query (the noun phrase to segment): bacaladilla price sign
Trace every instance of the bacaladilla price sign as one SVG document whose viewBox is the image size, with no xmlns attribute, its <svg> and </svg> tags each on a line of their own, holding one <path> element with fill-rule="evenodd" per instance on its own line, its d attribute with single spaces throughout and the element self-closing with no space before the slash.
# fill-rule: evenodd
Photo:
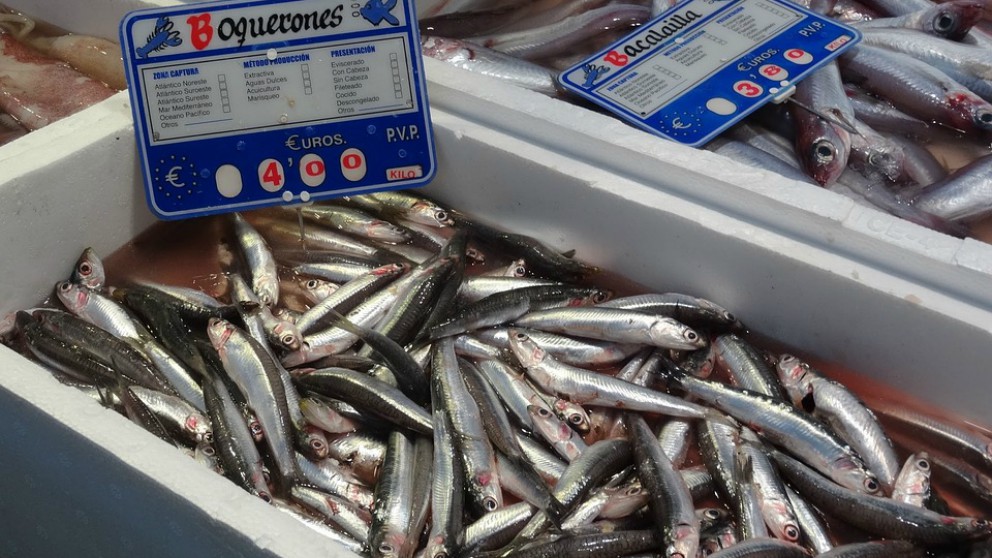
<svg viewBox="0 0 992 558">
<path fill-rule="evenodd" d="M 271 1 L 229 1 L 131 12 L 122 22 L 120 32 L 148 203 L 155 214 L 167 220 L 388 189 L 417 187 L 431 180 L 436 164 L 414 9 L 410 0 L 285 0 Z"/>
</svg>

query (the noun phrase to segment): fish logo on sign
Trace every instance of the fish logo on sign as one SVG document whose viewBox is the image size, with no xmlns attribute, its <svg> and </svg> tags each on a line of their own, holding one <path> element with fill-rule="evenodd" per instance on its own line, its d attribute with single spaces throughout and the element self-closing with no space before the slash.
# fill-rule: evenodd
<svg viewBox="0 0 992 558">
<path fill-rule="evenodd" d="M 364 6 L 359 11 L 360 15 L 373 25 L 377 26 L 384 20 L 392 26 L 398 26 L 400 22 L 390 11 L 397 5 L 397 0 L 368 0 Z"/>
<path fill-rule="evenodd" d="M 157 19 L 152 35 L 150 34 L 144 46 L 135 48 L 135 53 L 140 58 L 144 58 L 153 52 L 160 51 L 168 47 L 181 45 L 182 41 L 179 31 L 173 29 L 174 23 L 166 16 L 162 16 Z"/>
<path fill-rule="evenodd" d="M 610 71 L 609 67 L 600 65 L 596 65 L 592 63 L 587 63 L 582 69 L 584 73 L 583 87 L 588 88 L 592 88 L 597 80 L 604 74 Z"/>
</svg>

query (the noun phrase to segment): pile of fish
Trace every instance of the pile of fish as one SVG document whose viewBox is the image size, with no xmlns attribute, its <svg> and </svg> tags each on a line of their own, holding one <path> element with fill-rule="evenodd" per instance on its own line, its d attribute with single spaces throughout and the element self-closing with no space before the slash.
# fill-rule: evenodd
<svg viewBox="0 0 992 558">
<path fill-rule="evenodd" d="M 0 145 L 77 112 L 126 88 L 119 45 L 96 37 L 71 34 L 52 36 L 37 33 L 35 21 L 25 16 L 0 12 Z"/>
<path fill-rule="evenodd" d="M 192 288 L 137 282 L 108 286 L 102 261 L 88 249 L 55 291 L 65 309 L 43 307 L 17 313 L 6 342 L 47 367 L 60 382 L 76 387 L 245 489 L 357 553 L 376 557 L 563 556 L 761 557 L 972 556 L 992 551 L 992 439 L 984 432 L 889 404 L 869 409 L 852 392 L 792 355 L 768 353 L 749 342 L 740 319 L 714 302 L 681 293 L 650 293 L 619 297 L 593 284 L 598 269 L 526 236 L 498 230 L 411 193 L 389 192 L 344 198 L 334 203 L 224 217 L 227 241 L 220 253 L 227 293 L 219 298 Z"/>
<path fill-rule="evenodd" d="M 927 0 L 898 1 L 880 0 L 792 0 L 798 4 L 860 28 L 865 41 L 799 83 L 789 106 L 769 106 L 712 142 L 706 148 L 732 158 L 804 182 L 814 183 L 916 223 L 958 236 L 967 234 L 967 225 L 992 216 L 992 157 L 989 146 L 992 135 L 992 37 L 986 0 L 956 0 L 936 4 Z M 437 0 L 419 4 L 423 55 L 553 96 L 569 97 L 557 84 L 556 73 L 577 63 L 678 2 L 657 0 L 647 5 L 637 0 L 608 2 L 583 0 L 520 2 L 513 0 Z M 971 155 L 970 164 L 950 170 L 926 147 L 937 143 Z"/>
</svg>

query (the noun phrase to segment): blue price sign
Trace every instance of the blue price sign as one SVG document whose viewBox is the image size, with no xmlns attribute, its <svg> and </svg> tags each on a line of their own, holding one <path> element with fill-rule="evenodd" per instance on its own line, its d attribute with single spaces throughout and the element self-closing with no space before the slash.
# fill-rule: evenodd
<svg viewBox="0 0 992 558">
<path fill-rule="evenodd" d="M 121 24 L 120 33 L 149 208 L 162 219 L 175 219 L 380 190 L 421 186 L 433 178 L 436 162 L 414 8 L 411 0 L 258 0 L 220 2 L 137 11 L 128 14 Z"/>
<path fill-rule="evenodd" d="M 693 146 L 700 146 L 769 101 L 782 100 L 794 91 L 794 84 L 861 40 L 860 32 L 783 0 L 686 0 L 642 26 L 639 30 L 562 73 L 558 79 L 565 88 L 605 107 L 633 124 L 666 138 Z"/>
</svg>

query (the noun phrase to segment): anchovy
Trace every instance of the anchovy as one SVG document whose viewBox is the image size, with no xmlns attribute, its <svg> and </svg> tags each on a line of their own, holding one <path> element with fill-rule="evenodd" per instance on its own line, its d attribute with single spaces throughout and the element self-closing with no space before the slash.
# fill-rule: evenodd
<svg viewBox="0 0 992 558">
<path fill-rule="evenodd" d="M 481 551 L 499 548 L 509 543 L 532 518 L 536 510 L 533 506 L 525 502 L 518 502 L 482 516 L 482 517 L 465 527 L 464 534 L 464 545 L 467 554 L 474 549 Z M 424 554 L 430 558 L 442 558 L 435 554 Z"/>
<path fill-rule="evenodd" d="M 849 84 L 845 84 L 845 91 L 858 119 L 877 130 L 893 134 L 910 136 L 916 138 L 927 138 L 935 131 L 935 127 L 929 123 L 908 114 L 898 109 L 888 101 L 869 94 L 859 87 Z"/>
<path fill-rule="evenodd" d="M 568 424 L 557 417 L 547 404 L 542 401 L 537 404 L 528 405 L 528 411 L 531 417 L 531 421 L 538 434 L 560 455 L 566 460 L 571 463 L 586 451 L 587 446 L 581 437 Z"/>
<path fill-rule="evenodd" d="M 733 313 L 711 301 L 702 298 L 680 293 L 668 293 L 635 295 L 620 298 L 596 304 L 600 307 L 606 307 L 633 310 L 670 317 L 678 321 L 694 327 L 722 328 L 732 329 L 741 328 L 742 324 Z"/>
<path fill-rule="evenodd" d="M 473 43 L 453 38 L 448 38 L 425 34 L 421 38 L 421 51 L 423 56 L 439 60 L 453 66 L 475 73 L 499 79 L 533 91 L 553 97 L 561 96 L 562 92 L 554 72 L 537 64 Z"/>
<path fill-rule="evenodd" d="M 992 536 L 992 524 L 983 519 L 947 516 L 882 497 L 868 495 L 850 490 L 831 482 L 803 464 L 776 451 L 774 457 L 782 474 L 807 498 L 816 506 L 831 515 L 843 517 L 846 522 L 869 533 L 892 539 L 900 539 L 930 545 L 953 544 L 969 540 L 984 539 Z"/>
<path fill-rule="evenodd" d="M 931 486 L 930 479 L 932 467 L 927 452 L 918 452 L 908 457 L 896 478 L 892 495 L 893 500 L 921 507 L 925 507 L 931 496 Z"/>
<path fill-rule="evenodd" d="M 711 381 L 693 377 L 680 370 L 673 363 L 667 362 L 666 373 L 668 379 L 690 395 L 715 407 L 762 434 L 763 438 L 789 451 L 845 487 L 870 494 L 877 492 L 880 488 L 878 481 L 866 467 L 857 453 L 821 423 L 798 411 L 788 404 L 756 393 Z"/>
<path fill-rule="evenodd" d="M 762 514 L 761 497 L 755 480 L 751 455 L 745 452 L 738 446 L 735 453 L 734 480 L 737 486 L 734 504 L 737 521 L 737 537 L 739 541 L 768 538 L 769 533 Z"/>
<path fill-rule="evenodd" d="M 457 454 L 450 421 L 441 401 L 443 394 L 439 392 L 439 383 L 434 382 L 433 399 L 434 444 L 433 467 L 434 472 L 431 496 L 431 526 L 424 554 L 426 558 L 444 558 L 456 555 L 463 545 L 468 545 L 467 536 L 462 541 L 463 525 L 463 476 L 461 460 Z"/>
<path fill-rule="evenodd" d="M 372 491 L 363 485 L 357 482 L 330 460 L 325 459 L 315 462 L 308 459 L 300 453 L 296 453 L 296 460 L 298 464 L 303 478 L 312 485 L 327 493 L 338 497 L 365 509 L 373 508 L 374 499 Z"/>
<path fill-rule="evenodd" d="M 375 505 L 368 538 L 371 555 L 378 557 L 397 557 L 404 556 L 402 551 L 406 546 L 408 537 L 412 536 L 408 529 L 410 524 L 411 514 L 413 482 L 413 445 L 406 435 L 395 430 L 390 436 L 380 479 L 375 488 Z"/>
<path fill-rule="evenodd" d="M 826 552 L 835 546 L 819 513 L 791 488 L 786 485 L 786 493 L 798 520 L 802 533 L 804 544 L 819 554 Z"/>
<path fill-rule="evenodd" d="M 902 430 L 904 434 L 913 436 L 914 440 L 954 457 L 963 459 L 974 466 L 992 471 L 992 438 L 982 433 L 963 427 L 954 425 L 939 419 L 908 409 L 897 408 L 889 404 L 878 404 L 872 407 L 884 424 Z"/>
<path fill-rule="evenodd" d="M 992 156 L 985 156 L 975 160 L 943 179 L 931 184 L 912 200 L 913 206 L 919 209 L 949 220 L 967 222 L 975 221 L 992 214 L 992 180 L 989 180 L 989 172 L 992 167 Z"/>
<path fill-rule="evenodd" d="M 246 264 L 245 269 L 250 275 L 252 288 L 262 302 L 268 306 L 273 306 L 278 303 L 279 289 L 279 283 L 275 260 L 265 240 L 252 225 L 247 222 L 240 214 L 235 213 L 233 217 L 234 236 L 241 256 Z"/>
<path fill-rule="evenodd" d="M 331 367 L 302 373 L 296 377 L 296 381 L 302 386 L 320 393 L 324 393 L 356 406 L 405 429 L 424 434 L 430 434 L 433 428 L 430 415 L 399 390 L 359 372 L 348 369 Z"/>
<path fill-rule="evenodd" d="M 203 386 L 206 406 L 211 423 L 214 442 L 225 476 L 243 488 L 267 501 L 272 500 L 265 478 L 262 460 L 242 414 L 224 383 L 219 377 L 205 379 Z"/>
<path fill-rule="evenodd" d="M 892 491 L 900 466 L 893 446 L 872 412 L 867 408 L 861 400 L 840 383 L 826 378 L 798 359 L 790 355 L 782 355 L 777 365 L 778 374 L 795 404 L 804 406 L 811 410 L 814 416 L 820 418 L 830 425 L 836 433 L 855 449 L 888 493 Z"/>
<path fill-rule="evenodd" d="M 528 338 L 524 333 L 510 329 L 510 341 L 512 350 L 531 378 L 545 389 L 579 403 L 652 412 L 674 416 L 700 418 L 706 415 L 706 409 L 665 394 L 608 376 L 557 362 Z"/>
<path fill-rule="evenodd" d="M 853 543 L 836 547 L 829 551 L 818 555 L 818 558 L 922 558 L 927 555 L 924 550 L 909 542 L 896 540 L 888 540 L 886 541 L 872 541 L 861 543 Z"/>
<path fill-rule="evenodd" d="M 807 558 L 811 555 L 807 550 L 793 543 L 765 538 L 759 538 L 739 542 L 729 548 L 710 554 L 708 558 Z"/>
<path fill-rule="evenodd" d="M 660 549 L 666 558 L 681 558 L 695 556 L 699 545 L 699 520 L 696 516 L 690 492 L 683 479 L 665 453 L 642 417 L 629 415 L 632 428 L 633 447 L 639 478 L 650 496 L 649 503 L 655 523 L 661 534 Z"/>
<path fill-rule="evenodd" d="M 598 367 L 614 365 L 627 359 L 643 347 L 638 344 L 629 344 L 580 338 L 544 332 L 539 330 L 520 328 L 530 339 L 556 359 L 564 363 L 576 366 Z M 509 349 L 509 328 L 489 328 L 474 332 L 475 336 L 497 349 Z"/>
<path fill-rule="evenodd" d="M 412 235 L 404 228 L 396 224 L 376 218 L 359 210 L 342 206 L 326 205 L 312 205 L 299 208 L 303 217 L 332 229 L 374 240 L 395 244 L 408 242 Z"/>
<path fill-rule="evenodd" d="M 106 279 L 106 273 L 102 261 L 96 253 L 91 247 L 87 247 L 80 256 L 73 268 L 70 278 L 71 282 L 90 289 L 99 290 L 104 286 Z"/>
<path fill-rule="evenodd" d="M 550 309 L 528 313 L 514 322 L 515 327 L 531 328 L 549 332 L 566 334 L 624 343 L 639 343 L 663 348 L 691 350 L 700 348 L 706 345 L 706 340 L 691 328 L 671 318 L 628 310 L 596 307 L 585 308 Z"/>
<path fill-rule="evenodd" d="M 765 395 L 775 399 L 785 400 L 785 394 L 774 369 L 757 349 L 740 337 L 734 334 L 725 334 L 717 337 L 713 342 L 713 347 L 716 357 L 716 361 L 722 368 L 728 372 L 733 383 L 739 387 Z"/>
<path fill-rule="evenodd" d="M 799 523 L 783 484 L 764 445 L 754 432 L 744 426 L 741 430 L 741 442 L 738 446 L 738 459 L 745 455 L 750 464 L 752 480 L 757 490 L 757 498 L 761 514 L 765 523 L 776 538 L 798 543 L 801 534 Z"/>
<path fill-rule="evenodd" d="M 461 454 L 467 488 L 475 507 L 482 513 L 491 512 L 504 505 L 492 446 L 485 433 L 481 414 L 464 383 L 454 352 L 453 340 L 447 337 L 435 344 L 431 361 L 432 381 L 439 383 L 437 389 L 441 398 L 440 404 L 445 408 L 450 418 L 456 446 Z"/>
<path fill-rule="evenodd" d="M 685 460 L 692 440 L 692 422 L 686 419 L 672 418 L 666 422 L 657 435 L 657 439 L 663 451 L 676 467 L 680 467 Z"/>
<path fill-rule="evenodd" d="M 369 526 L 370 518 L 368 512 L 354 506 L 348 501 L 326 493 L 306 485 L 296 485 L 291 488 L 291 496 L 293 500 L 314 511 L 355 539 L 365 541 L 369 538 Z"/>
<path fill-rule="evenodd" d="M 957 0 L 892 17 L 880 18 L 857 22 L 853 25 L 860 30 L 880 28 L 891 28 L 912 29 L 953 41 L 959 41 L 966 37 L 971 29 L 982 16 L 983 2 L 972 0 Z"/>
<path fill-rule="evenodd" d="M 562 282 L 546 279 L 529 277 L 525 278 L 477 276 L 473 275 L 465 278 L 461 284 L 458 293 L 458 298 L 467 303 L 473 303 L 495 294 L 512 290 L 540 286 L 565 286 Z"/>
<path fill-rule="evenodd" d="M 796 153 L 806 173 L 822 186 L 835 182 L 847 164 L 851 149 L 851 136 L 849 130 L 853 129 L 854 111 L 844 92 L 838 68 L 835 62 L 830 62 L 797 84 L 792 111 L 796 126 L 795 143 Z"/>
</svg>

